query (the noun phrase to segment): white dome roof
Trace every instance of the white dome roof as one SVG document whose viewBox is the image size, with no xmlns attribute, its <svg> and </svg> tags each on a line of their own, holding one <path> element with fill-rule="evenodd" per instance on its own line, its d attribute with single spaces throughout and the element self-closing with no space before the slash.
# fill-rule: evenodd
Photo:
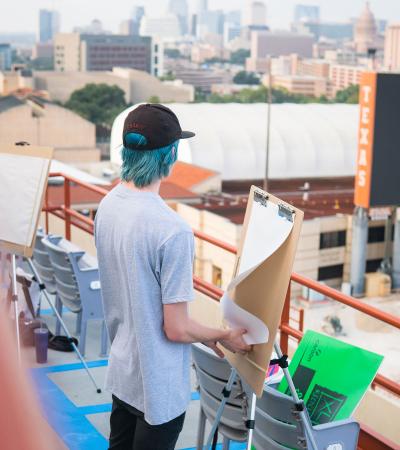
<svg viewBox="0 0 400 450">
<path fill-rule="evenodd" d="M 269 176 L 274 179 L 290 178 L 351 176 L 355 174 L 359 109 L 357 105 L 335 104 L 272 104 L 269 170 Z M 203 104 L 167 104 L 177 114 L 183 130 L 195 131 L 196 137 L 180 142 L 178 153 L 180 160 L 221 172 L 223 180 L 260 179 L 264 177 L 265 166 L 267 114 L 267 104 Z M 111 160 L 120 165 L 120 147 L 122 143 L 123 122 L 131 107 L 120 114 L 114 121 L 111 137 Z"/>
</svg>

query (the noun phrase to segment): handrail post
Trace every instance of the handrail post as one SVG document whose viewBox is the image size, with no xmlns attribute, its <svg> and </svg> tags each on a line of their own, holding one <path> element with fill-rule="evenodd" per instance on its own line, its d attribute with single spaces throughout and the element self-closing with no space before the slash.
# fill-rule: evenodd
<svg viewBox="0 0 400 450">
<path fill-rule="evenodd" d="M 282 312 L 281 319 L 281 325 L 288 325 L 289 327 L 290 313 L 290 308 L 291 286 L 291 282 L 289 282 L 284 305 Z M 289 337 L 287 332 L 282 329 L 282 327 L 281 326 L 280 335 L 280 346 L 284 354 L 288 354 L 288 347 Z"/>
<path fill-rule="evenodd" d="M 65 177 L 64 180 L 64 203 L 65 209 L 70 209 L 71 205 L 70 184 L 70 180 Z M 72 239 L 71 238 L 71 218 L 69 212 L 65 211 L 64 209 L 65 219 L 65 238 L 68 240 Z"/>
<path fill-rule="evenodd" d="M 49 192 L 48 185 L 46 186 L 45 199 L 45 210 L 46 208 L 45 215 L 45 226 L 46 234 L 50 233 L 49 232 L 49 210 L 48 212 L 49 205 L 48 198 Z"/>
<path fill-rule="evenodd" d="M 299 313 L 299 329 L 302 333 L 304 330 L 304 309 L 302 308 L 300 308 Z"/>
</svg>

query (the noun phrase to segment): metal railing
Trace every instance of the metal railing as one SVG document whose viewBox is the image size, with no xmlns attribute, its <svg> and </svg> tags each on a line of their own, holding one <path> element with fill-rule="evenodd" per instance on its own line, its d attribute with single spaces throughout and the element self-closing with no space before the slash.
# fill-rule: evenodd
<svg viewBox="0 0 400 450">
<path fill-rule="evenodd" d="M 387 313 L 334 289 L 298 274 L 292 273 L 286 296 L 280 323 L 280 344 L 283 352 L 287 354 L 289 347 L 289 338 L 293 338 L 299 342 L 303 335 L 304 311 L 299 310 L 299 328 L 295 328 L 290 324 L 291 296 L 291 283 L 297 283 L 322 294 L 327 297 L 361 312 L 371 317 L 394 327 L 400 330 L 400 317 Z M 48 177 L 62 177 L 64 181 L 64 203 L 60 205 L 50 205 L 47 190 L 43 210 L 46 215 L 45 224 L 48 232 L 49 222 L 48 215 L 53 214 L 65 221 L 65 237 L 71 240 L 71 226 L 75 226 L 93 235 L 93 220 L 71 208 L 71 186 L 76 185 L 103 196 L 107 194 L 107 190 L 90 184 L 61 173 L 51 173 Z M 391 442 L 368 427 L 361 425 L 359 448 L 366 450 L 386 450 L 396 448 Z M 193 280 L 196 290 L 217 301 L 222 297 L 223 290 L 194 275 Z M 237 248 L 202 232 L 194 230 L 195 237 L 218 247 L 232 254 L 237 254 Z M 372 383 L 400 397 L 400 384 L 378 373 Z"/>
</svg>

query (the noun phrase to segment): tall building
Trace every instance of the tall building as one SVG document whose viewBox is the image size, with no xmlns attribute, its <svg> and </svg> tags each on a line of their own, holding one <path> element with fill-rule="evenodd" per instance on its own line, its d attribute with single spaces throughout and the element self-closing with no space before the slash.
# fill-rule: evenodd
<svg viewBox="0 0 400 450">
<path fill-rule="evenodd" d="M 267 11 L 265 3 L 262 1 L 247 1 L 245 13 L 245 21 L 244 25 L 248 27 L 265 27 L 267 22 Z"/>
<path fill-rule="evenodd" d="M 201 13 L 197 16 L 197 28 L 196 33 L 198 38 L 203 39 L 209 34 L 216 35 L 223 35 L 224 31 L 224 14 L 222 10 L 214 10 L 210 11 L 206 11 Z"/>
<path fill-rule="evenodd" d="M 41 9 L 39 12 L 39 42 L 48 42 L 52 40 L 55 35 L 60 31 L 60 17 L 58 12 L 53 10 L 49 10 Z"/>
<path fill-rule="evenodd" d="M 369 48 L 372 48 L 376 46 L 377 38 L 377 26 L 375 18 L 371 10 L 368 2 L 367 2 L 363 11 L 357 20 L 354 26 L 354 43 L 357 53 L 367 53 Z"/>
<path fill-rule="evenodd" d="M 208 0 L 197 0 L 197 2 L 196 13 L 199 14 L 207 11 L 208 9 Z"/>
<path fill-rule="evenodd" d="M 138 36 L 81 34 L 75 33 L 58 33 L 55 38 L 54 62 L 56 71 L 101 71 L 110 70 L 114 67 L 124 67 L 136 69 L 152 73 L 152 59 L 154 51 L 151 38 Z"/>
<path fill-rule="evenodd" d="M 186 34 L 188 30 L 188 7 L 187 0 L 169 0 L 168 8 L 168 12 L 178 17 L 181 29 L 181 34 Z"/>
<path fill-rule="evenodd" d="M 299 4 L 295 6 L 294 19 L 294 23 L 313 22 L 319 22 L 320 16 L 320 10 L 319 6 L 315 5 L 309 5 Z"/>
<path fill-rule="evenodd" d="M 9 43 L 0 43 L 0 71 L 4 71 L 12 69 L 11 68 L 12 61 L 11 46 Z"/>
<path fill-rule="evenodd" d="M 145 10 L 144 6 L 136 6 L 133 8 L 131 20 L 132 22 L 131 29 L 131 33 L 129 34 L 135 35 L 139 35 L 140 25 L 142 19 L 145 14 Z"/>
<path fill-rule="evenodd" d="M 400 71 L 400 23 L 389 25 L 389 27 L 386 30 L 385 36 L 384 59 L 384 63 L 386 68 L 393 71 Z"/>
<path fill-rule="evenodd" d="M 150 17 L 146 15 L 142 18 L 139 32 L 141 36 L 148 36 L 166 40 L 174 40 L 178 38 L 182 35 L 179 18 L 173 14 L 169 13 L 159 17 Z"/>
</svg>

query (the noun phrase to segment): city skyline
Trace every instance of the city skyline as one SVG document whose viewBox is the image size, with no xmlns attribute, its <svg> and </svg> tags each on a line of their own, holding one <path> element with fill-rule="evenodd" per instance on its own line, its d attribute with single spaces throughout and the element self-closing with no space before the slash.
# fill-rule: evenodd
<svg viewBox="0 0 400 450">
<path fill-rule="evenodd" d="M 0 32 L 38 32 L 38 21 L 39 9 L 56 9 L 61 15 L 61 31 L 70 32 L 76 26 L 88 25 L 94 18 L 102 21 L 104 28 L 116 33 L 121 22 L 130 16 L 133 6 L 143 4 L 150 16 L 159 16 L 167 10 L 168 0 L 150 0 L 142 1 L 118 0 L 117 7 L 110 8 L 109 3 L 97 4 L 95 9 L 87 9 L 76 14 L 76 11 L 80 9 L 82 3 L 77 0 L 53 0 L 49 1 L 37 0 L 30 0 L 29 4 L 16 0 L 0 15 Z M 314 4 L 321 7 L 321 21 L 346 21 L 359 15 L 365 4 L 365 0 L 354 0 L 350 3 L 346 0 L 319 0 L 313 1 L 285 0 L 285 5 L 283 9 L 281 0 L 269 0 L 265 2 L 267 6 L 267 20 L 272 28 L 288 28 L 293 19 L 295 4 Z M 371 0 L 370 5 L 377 19 L 384 19 L 391 23 L 400 22 L 400 3 L 396 0 Z M 243 9 L 246 2 L 242 0 L 209 0 L 209 8 L 226 10 Z M 188 0 L 189 11 L 194 11 L 196 0 Z M 20 15 L 21 10 L 24 10 L 24 16 Z"/>
</svg>

